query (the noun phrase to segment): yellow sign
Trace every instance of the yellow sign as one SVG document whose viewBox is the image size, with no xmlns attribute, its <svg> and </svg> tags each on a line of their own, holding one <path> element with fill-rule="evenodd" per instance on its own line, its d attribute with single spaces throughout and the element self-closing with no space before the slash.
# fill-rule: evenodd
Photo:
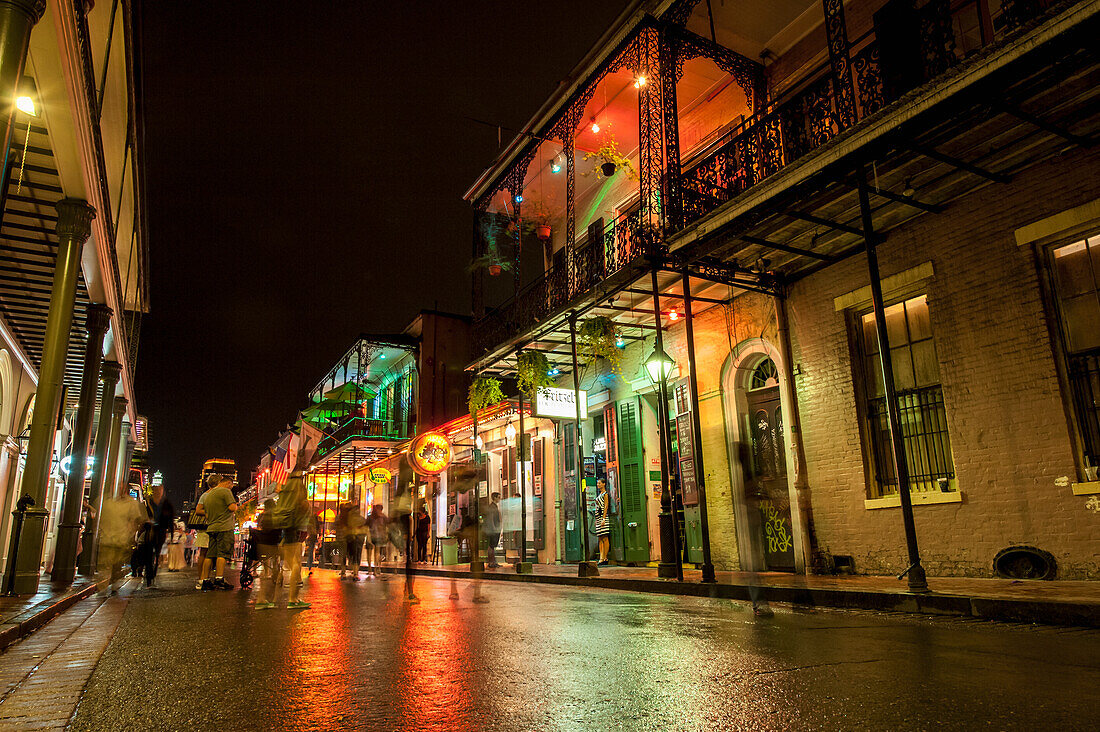
<svg viewBox="0 0 1100 732">
<path fill-rule="evenodd" d="M 370 468 L 369 475 L 370 481 L 374 484 L 383 484 L 388 482 L 392 479 L 392 474 L 388 469 L 380 467 Z"/>
<path fill-rule="evenodd" d="M 413 440 L 408 452 L 408 461 L 415 472 L 421 475 L 437 475 L 445 470 L 449 465 L 453 456 L 451 444 L 446 436 L 437 432 L 425 432 Z"/>
</svg>

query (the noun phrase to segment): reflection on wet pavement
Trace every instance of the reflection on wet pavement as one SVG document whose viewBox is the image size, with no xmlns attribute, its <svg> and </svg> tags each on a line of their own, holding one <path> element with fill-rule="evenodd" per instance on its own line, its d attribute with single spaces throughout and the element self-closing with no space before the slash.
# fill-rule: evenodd
<svg viewBox="0 0 1100 732">
<path fill-rule="evenodd" d="M 168 593 L 135 598 L 90 683 L 76 717 L 74 729 L 447 729 L 824 729 L 1025 728 L 1056 723 L 1065 729 L 1088 728 L 1094 690 L 1100 687 L 1100 632 L 857 613 L 794 613 L 779 608 L 773 618 L 755 618 L 748 606 L 728 601 L 508 583 L 484 586 L 488 604 L 473 603 L 474 584 L 458 581 L 459 599 L 449 599 L 449 581 L 418 578 L 419 605 L 404 602 L 402 581 L 341 583 L 329 572 L 317 571 L 305 587 L 312 609 L 253 611 L 245 593 Z"/>
</svg>

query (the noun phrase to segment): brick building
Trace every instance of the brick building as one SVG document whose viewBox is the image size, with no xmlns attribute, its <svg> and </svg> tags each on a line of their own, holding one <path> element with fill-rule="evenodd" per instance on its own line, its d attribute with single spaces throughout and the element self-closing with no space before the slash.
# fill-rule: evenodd
<svg viewBox="0 0 1100 732">
<path fill-rule="evenodd" d="M 479 213 L 479 260 L 495 266 L 474 277 L 476 373 L 511 379 L 521 352 L 540 351 L 561 387 L 588 392 L 579 420 L 555 421 L 555 525 L 562 534 L 579 529 L 577 458 L 614 484 L 619 528 L 613 535 L 613 560 L 670 562 L 658 516 L 678 517 L 685 560 L 729 569 L 899 573 L 911 567 L 914 588 L 923 574 L 989 576 L 1002 549 L 1028 547 L 1000 570 L 1086 580 L 1100 573 L 1096 466 L 1100 460 L 1100 198 L 1095 59 L 1087 49 L 1098 27 L 1096 2 L 878 2 L 702 3 L 681 0 L 634 3 L 467 195 Z M 675 364 L 666 384 L 647 379 L 645 367 L 664 350 Z M 597 325 L 620 352 L 601 351 L 591 336 Z M 485 278 L 508 271 L 511 289 Z M 581 559 L 563 540 L 559 559 Z"/>
</svg>

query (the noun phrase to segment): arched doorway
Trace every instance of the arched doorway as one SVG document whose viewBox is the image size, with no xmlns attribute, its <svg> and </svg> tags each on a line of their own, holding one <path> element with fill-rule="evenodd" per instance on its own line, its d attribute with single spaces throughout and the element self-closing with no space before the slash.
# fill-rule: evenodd
<svg viewBox="0 0 1100 732">
<path fill-rule="evenodd" d="M 790 494 L 789 467 L 791 463 L 785 431 L 785 407 L 787 394 L 781 387 L 780 357 L 773 345 L 762 339 L 752 339 L 738 346 L 728 363 L 723 379 L 723 398 L 726 416 L 733 504 L 737 526 L 738 546 L 742 567 L 754 571 L 796 571 L 800 569 Z"/>
</svg>

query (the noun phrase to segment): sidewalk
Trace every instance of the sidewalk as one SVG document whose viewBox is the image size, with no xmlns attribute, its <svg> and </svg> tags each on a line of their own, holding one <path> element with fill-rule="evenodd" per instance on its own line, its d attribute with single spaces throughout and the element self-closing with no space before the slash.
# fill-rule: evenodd
<svg viewBox="0 0 1100 732">
<path fill-rule="evenodd" d="M 677 595 L 706 596 L 753 602 L 776 602 L 802 606 L 860 609 L 974 617 L 991 620 L 1100 627 L 1100 581 L 1041 581 L 948 577 L 929 577 L 930 594 L 919 595 L 908 592 L 905 582 L 890 576 L 811 576 L 782 573 L 717 572 L 717 584 L 702 584 L 700 570 L 684 569 L 684 582 L 657 578 L 656 568 L 604 566 L 598 578 L 578 578 L 576 565 L 535 565 L 531 575 L 518 575 L 510 565 L 485 570 L 481 576 L 486 580 L 531 582 Z M 473 577 L 468 564 L 448 566 L 417 565 L 414 573 L 425 576 L 448 577 Z M 404 573 L 404 563 L 383 563 L 383 572 Z"/>
<path fill-rule="evenodd" d="M 95 583 L 79 576 L 74 585 L 58 589 L 51 585 L 49 575 L 43 575 L 37 594 L 12 597 L 0 596 L 0 652 L 17 640 L 33 632 L 80 600 L 94 593 L 96 589 Z"/>
</svg>

